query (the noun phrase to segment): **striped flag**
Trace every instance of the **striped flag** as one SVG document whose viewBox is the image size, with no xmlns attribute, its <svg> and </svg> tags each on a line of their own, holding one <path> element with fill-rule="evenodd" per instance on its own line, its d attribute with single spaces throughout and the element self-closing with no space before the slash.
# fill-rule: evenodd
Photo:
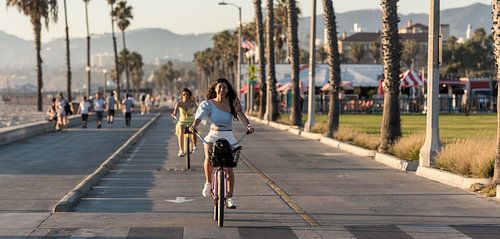
<svg viewBox="0 0 500 239">
<path fill-rule="evenodd" d="M 241 47 L 249 50 L 252 50 L 255 46 L 252 42 L 244 38 L 242 40 Z"/>
</svg>

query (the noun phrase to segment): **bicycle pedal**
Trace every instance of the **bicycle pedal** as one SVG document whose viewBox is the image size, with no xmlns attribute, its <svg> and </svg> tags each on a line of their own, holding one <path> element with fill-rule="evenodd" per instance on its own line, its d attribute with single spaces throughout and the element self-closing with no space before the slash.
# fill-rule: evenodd
<svg viewBox="0 0 500 239">
<path fill-rule="evenodd" d="M 236 209 L 237 207 L 236 206 L 228 207 L 226 206 L 227 209 Z"/>
</svg>

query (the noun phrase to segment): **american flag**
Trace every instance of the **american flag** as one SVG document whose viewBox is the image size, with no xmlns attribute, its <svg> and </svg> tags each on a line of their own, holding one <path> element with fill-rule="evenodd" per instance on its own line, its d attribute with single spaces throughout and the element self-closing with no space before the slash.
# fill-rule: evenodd
<svg viewBox="0 0 500 239">
<path fill-rule="evenodd" d="M 253 49 L 255 46 L 255 44 L 248 40 L 244 38 L 243 37 L 241 47 L 249 50 Z"/>
</svg>

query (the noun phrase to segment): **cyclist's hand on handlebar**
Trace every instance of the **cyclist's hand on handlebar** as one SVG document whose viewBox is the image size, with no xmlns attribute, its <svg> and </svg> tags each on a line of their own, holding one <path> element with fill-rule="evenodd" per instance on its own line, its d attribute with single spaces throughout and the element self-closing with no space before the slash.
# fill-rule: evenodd
<svg viewBox="0 0 500 239">
<path fill-rule="evenodd" d="M 197 130 L 194 126 L 190 126 L 189 129 L 190 132 L 195 133 L 197 132 Z"/>
<path fill-rule="evenodd" d="M 255 130 L 251 124 L 248 124 L 247 127 L 247 134 L 252 134 Z"/>
</svg>

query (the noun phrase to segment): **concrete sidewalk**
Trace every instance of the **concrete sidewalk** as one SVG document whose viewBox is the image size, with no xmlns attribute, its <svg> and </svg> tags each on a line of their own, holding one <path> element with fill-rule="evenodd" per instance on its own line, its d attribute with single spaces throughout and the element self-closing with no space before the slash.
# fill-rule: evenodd
<svg viewBox="0 0 500 239">
<path fill-rule="evenodd" d="M 69 128 L 64 132 L 57 132 L 36 136 L 9 144 L 0 146 L 0 238 L 9 238 L 13 235 L 23 238 L 30 233 L 49 216 L 54 204 L 91 172 L 120 146 L 145 123 L 152 118 L 153 114 L 146 116 L 133 115 L 132 127 L 125 127 L 123 116 L 119 114 L 112 126 L 104 123 L 102 129 L 97 129 L 95 121 L 89 123 L 89 128 L 85 129 L 78 127 Z"/>
</svg>

